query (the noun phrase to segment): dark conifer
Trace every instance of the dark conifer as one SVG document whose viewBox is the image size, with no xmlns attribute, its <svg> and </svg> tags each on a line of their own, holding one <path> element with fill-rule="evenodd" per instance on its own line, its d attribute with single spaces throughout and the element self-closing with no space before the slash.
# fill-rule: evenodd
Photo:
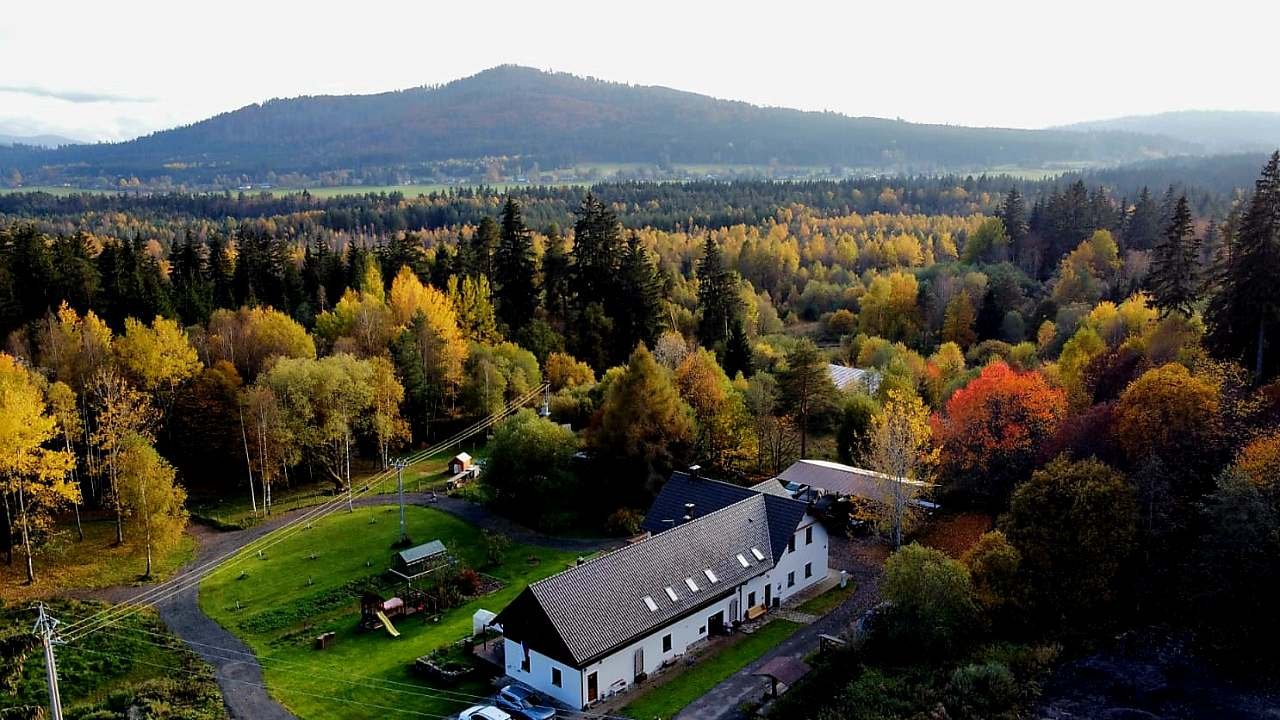
<svg viewBox="0 0 1280 720">
<path fill-rule="evenodd" d="M 1176 311 L 1189 317 L 1197 300 L 1200 283 L 1198 274 L 1199 256 L 1199 242 L 1195 235 L 1190 209 L 1185 194 L 1176 201 L 1168 226 L 1161 240 L 1154 249 L 1148 281 L 1155 305 L 1160 309 L 1162 316 Z"/>
<path fill-rule="evenodd" d="M 494 258 L 494 269 L 498 301 L 497 312 L 499 317 L 508 327 L 508 336 L 514 336 L 531 320 L 538 305 L 538 293 L 536 281 L 536 261 L 531 233 L 523 222 L 520 205 L 508 195 L 503 211 L 499 239 Z"/>
<path fill-rule="evenodd" d="M 700 343 L 706 348 L 721 350 L 729 335 L 732 322 L 737 318 L 740 304 L 736 274 L 731 272 L 725 265 L 722 253 L 718 244 L 708 232 L 704 245 L 704 254 L 697 267 L 698 289 L 698 306 L 700 313 L 698 336 Z"/>
</svg>

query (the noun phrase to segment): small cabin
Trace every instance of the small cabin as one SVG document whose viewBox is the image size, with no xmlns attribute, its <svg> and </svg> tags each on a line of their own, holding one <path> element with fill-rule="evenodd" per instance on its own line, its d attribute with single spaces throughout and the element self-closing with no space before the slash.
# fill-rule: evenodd
<svg viewBox="0 0 1280 720">
<path fill-rule="evenodd" d="M 438 539 L 430 542 L 400 551 L 393 556 L 391 571 L 406 579 L 412 579 L 432 571 L 448 562 L 448 557 L 445 545 Z"/>
<path fill-rule="evenodd" d="M 456 475 L 467 471 L 471 469 L 473 465 L 473 459 L 468 453 L 462 452 L 453 457 L 448 464 L 448 469 L 451 474 Z"/>
</svg>

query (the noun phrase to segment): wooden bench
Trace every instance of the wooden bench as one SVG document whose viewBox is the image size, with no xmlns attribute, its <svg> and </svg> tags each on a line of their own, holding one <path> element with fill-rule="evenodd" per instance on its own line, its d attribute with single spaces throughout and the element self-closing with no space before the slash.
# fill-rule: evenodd
<svg viewBox="0 0 1280 720">
<path fill-rule="evenodd" d="M 766 614 L 768 608 L 764 605 L 758 605 L 747 609 L 745 615 L 745 619 L 749 621 L 755 620 Z"/>
</svg>

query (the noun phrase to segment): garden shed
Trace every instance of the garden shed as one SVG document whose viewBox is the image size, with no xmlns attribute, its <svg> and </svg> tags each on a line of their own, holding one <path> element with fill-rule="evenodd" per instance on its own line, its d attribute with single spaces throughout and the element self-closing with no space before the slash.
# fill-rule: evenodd
<svg viewBox="0 0 1280 720">
<path fill-rule="evenodd" d="M 451 459 L 448 466 L 450 473 L 456 475 L 467 471 L 471 469 L 473 464 L 473 459 L 467 452 L 461 452 Z"/>
<path fill-rule="evenodd" d="M 432 541 L 400 551 L 393 556 L 391 571 L 407 580 L 415 578 L 430 572 L 449 562 L 449 558 L 445 545 L 439 540 Z"/>
</svg>

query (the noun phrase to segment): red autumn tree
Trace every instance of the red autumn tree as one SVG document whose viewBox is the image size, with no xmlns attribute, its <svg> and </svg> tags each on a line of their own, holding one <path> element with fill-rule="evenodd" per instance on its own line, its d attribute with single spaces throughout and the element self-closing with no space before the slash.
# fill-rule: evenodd
<svg viewBox="0 0 1280 720">
<path fill-rule="evenodd" d="M 1001 360 L 987 366 L 978 377 L 952 395 L 942 413 L 933 416 L 934 434 L 941 448 L 941 472 L 950 497 L 963 503 L 975 503 L 994 509 L 1004 508 L 1015 485 L 1030 476 L 1043 446 L 1056 432 L 1067 411 L 1066 394 L 1060 389 L 1050 387 L 1039 372 L 1016 372 Z"/>
</svg>

